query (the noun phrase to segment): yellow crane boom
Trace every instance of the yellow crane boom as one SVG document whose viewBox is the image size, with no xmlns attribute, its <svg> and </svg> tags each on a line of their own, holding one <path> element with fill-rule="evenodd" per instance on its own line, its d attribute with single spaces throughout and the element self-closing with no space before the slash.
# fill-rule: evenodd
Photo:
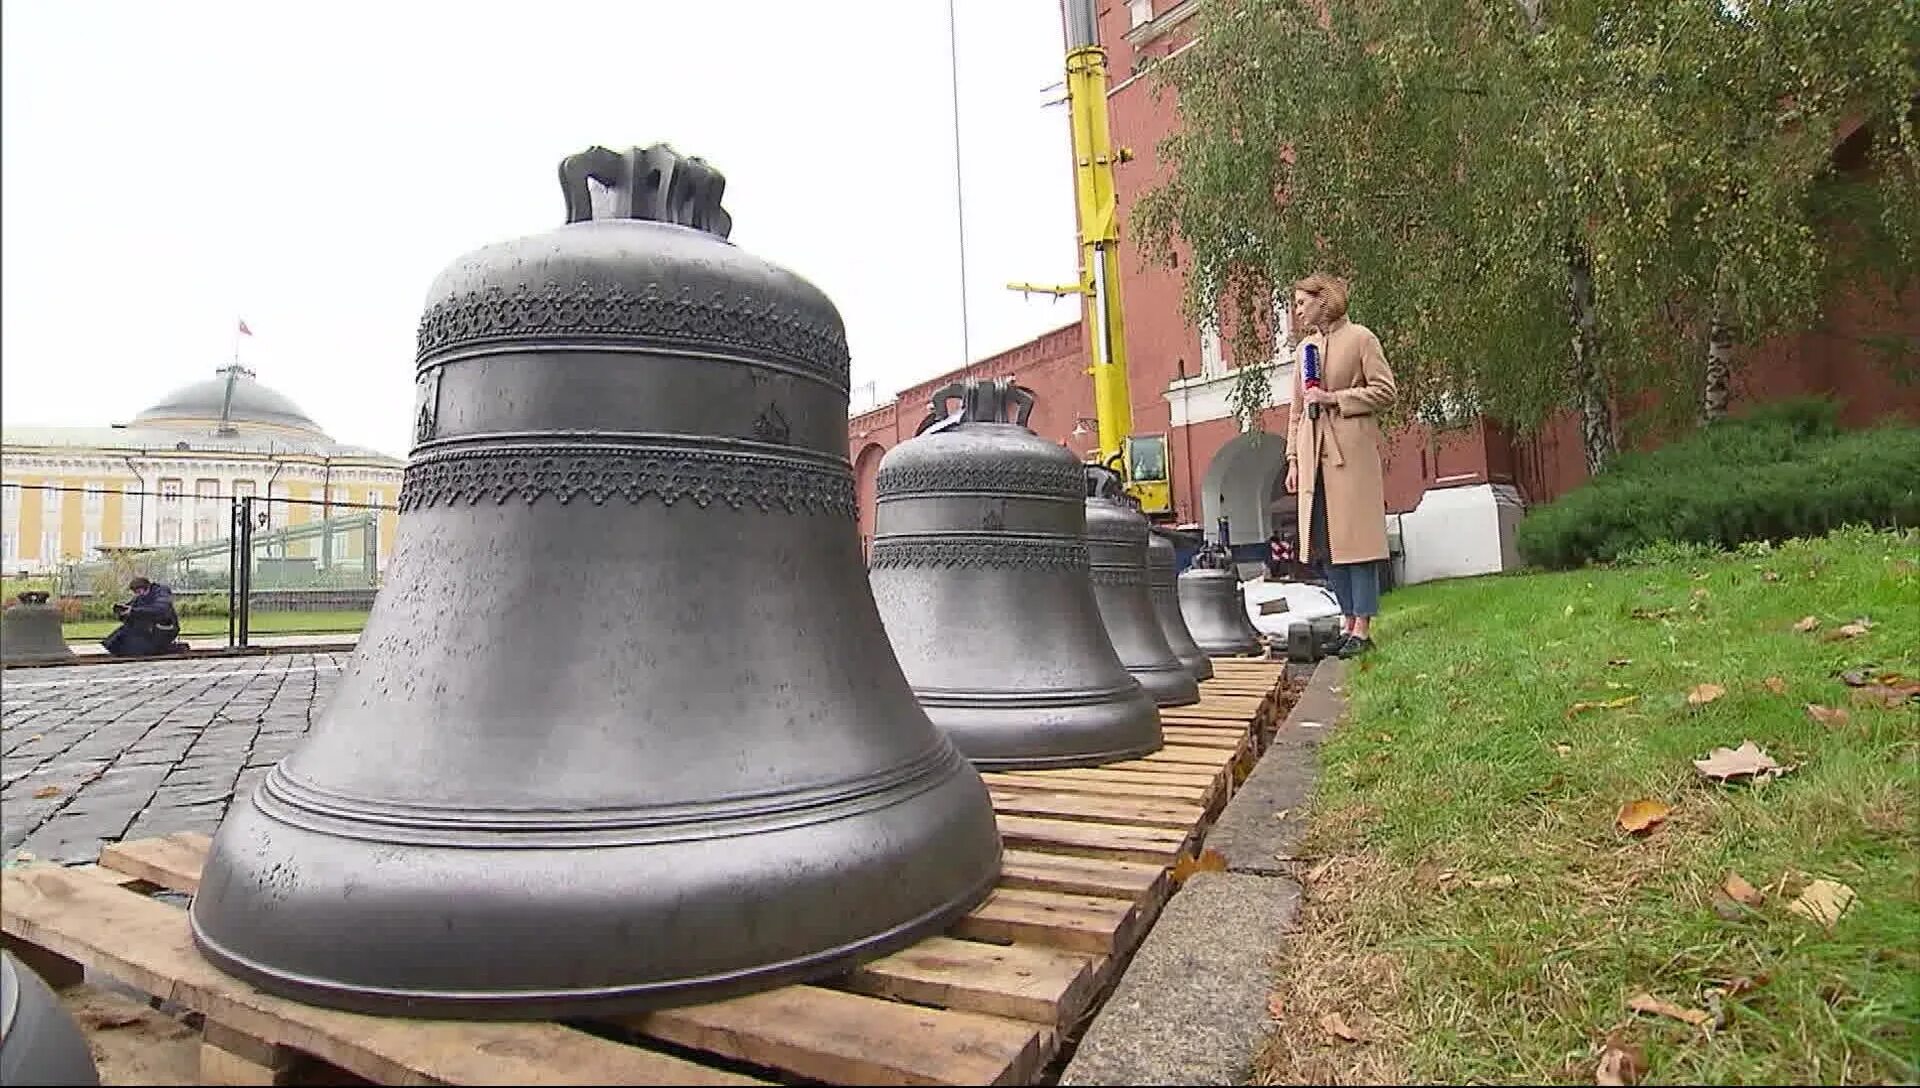
<svg viewBox="0 0 1920 1088">
<path fill-rule="evenodd" d="M 1071 118 L 1082 278 L 1077 285 L 1048 286 L 1014 283 L 1010 289 L 1063 296 L 1071 294 L 1083 297 L 1097 420 L 1100 463 L 1118 467 L 1129 491 L 1149 514 L 1172 510 L 1164 442 L 1158 443 L 1155 464 L 1135 464 L 1126 447 L 1133 427 L 1118 257 L 1119 236 L 1114 166 L 1131 158 L 1127 151 L 1113 148 L 1108 120 L 1106 51 L 1099 44 L 1095 0 L 1066 0 L 1067 30 L 1066 87 Z"/>
</svg>

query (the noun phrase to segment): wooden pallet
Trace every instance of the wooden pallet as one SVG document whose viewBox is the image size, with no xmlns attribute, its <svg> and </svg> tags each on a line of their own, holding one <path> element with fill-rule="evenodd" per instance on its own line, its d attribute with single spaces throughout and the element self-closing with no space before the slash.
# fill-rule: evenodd
<svg viewBox="0 0 1920 1088">
<path fill-rule="evenodd" d="M 56 986 L 77 983 L 89 967 L 198 1014 L 203 1084 L 282 1084 L 342 1072 L 385 1084 L 738 1084 L 809 1080 L 849 1084 L 1034 1084 L 1100 1000 L 1170 894 L 1170 866 L 1196 849 L 1201 835 L 1246 772 L 1280 693 L 1281 664 L 1234 661 L 1204 686 L 1200 704 L 1167 713 L 1168 745 L 1152 755 L 1099 768 L 986 774 L 1006 848 L 1001 880 L 988 900 L 945 933 L 833 979 L 718 1002 L 574 1026 L 557 1022 L 484 1023 L 372 1017 L 304 1005 L 270 995 L 214 969 L 194 949 L 182 907 L 153 897 L 160 890 L 194 893 L 209 843 L 205 836 L 182 834 L 110 845 L 94 867 L 31 866 L 6 872 L 0 913 L 6 944 Z"/>
</svg>

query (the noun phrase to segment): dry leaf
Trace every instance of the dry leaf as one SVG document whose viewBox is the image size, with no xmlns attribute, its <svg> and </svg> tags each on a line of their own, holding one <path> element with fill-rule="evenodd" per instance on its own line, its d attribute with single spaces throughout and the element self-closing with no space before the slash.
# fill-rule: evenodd
<svg viewBox="0 0 1920 1088">
<path fill-rule="evenodd" d="M 32 795 L 35 799 L 44 799 L 53 797 L 59 795 L 62 791 L 61 787 L 52 785 L 37 788 Z"/>
<path fill-rule="evenodd" d="M 1603 1046 L 1595 1074 L 1595 1083 L 1599 1085 L 1625 1086 L 1638 1084 L 1648 1071 L 1648 1063 L 1640 1047 L 1628 1042 L 1617 1034 L 1609 1036 Z"/>
<path fill-rule="evenodd" d="M 1634 1011 L 1667 1017 L 1697 1026 L 1703 1026 L 1711 1022 L 1712 1015 L 1702 1010 L 1685 1008 L 1652 996 L 1646 992 L 1634 996 L 1627 1001 L 1628 1008 Z"/>
<path fill-rule="evenodd" d="M 1697 771 L 1704 777 L 1724 781 L 1751 776 L 1757 781 L 1787 773 L 1792 767 L 1780 765 L 1750 740 L 1745 740 L 1739 750 L 1720 747 L 1713 749 L 1707 758 L 1693 760 Z"/>
<path fill-rule="evenodd" d="M 1872 625 L 1862 621 L 1855 621 L 1841 626 L 1826 636 L 1830 640 L 1850 639 L 1865 635 Z"/>
<path fill-rule="evenodd" d="M 1573 604 L 1569 604 L 1564 607 L 1563 615 L 1570 618 L 1574 613 L 1575 609 Z"/>
<path fill-rule="evenodd" d="M 1181 855 L 1172 867 L 1171 878 L 1176 885 L 1182 883 L 1196 873 L 1207 871 L 1224 871 L 1227 867 L 1227 859 L 1218 851 L 1209 849 L 1204 851 L 1196 858 L 1190 855 Z"/>
<path fill-rule="evenodd" d="M 1633 659 L 1624 657 L 1611 659 L 1606 663 L 1612 667 L 1623 667 L 1632 664 Z"/>
<path fill-rule="evenodd" d="M 1633 618 L 1644 619 L 1660 619 L 1671 615 L 1675 609 L 1669 607 L 1656 609 L 1643 607 L 1636 607 L 1630 613 Z"/>
<path fill-rule="evenodd" d="M 1829 729 L 1837 729 L 1846 727 L 1850 719 L 1849 712 L 1843 708 L 1835 708 L 1812 704 L 1806 704 L 1805 709 L 1808 715 L 1815 721 Z"/>
<path fill-rule="evenodd" d="M 1819 621 L 1816 616 L 1810 615 L 1804 617 L 1793 625 L 1794 630 L 1805 633 L 1816 630 L 1819 626 Z"/>
<path fill-rule="evenodd" d="M 1867 672 L 1863 670 L 1850 670 L 1841 673 L 1840 677 L 1845 684 L 1851 687 L 1858 687 L 1866 685 L 1869 681 Z"/>
<path fill-rule="evenodd" d="M 1328 1033 L 1350 1042 L 1359 1042 L 1359 1036 L 1349 1028 L 1341 1015 L 1337 1012 L 1330 1011 L 1322 1015 L 1319 1020 L 1320 1026 Z"/>
<path fill-rule="evenodd" d="M 1271 1018 L 1275 1020 L 1283 1019 L 1284 1003 L 1280 994 L 1270 994 L 1267 1003 L 1267 1009 Z"/>
<path fill-rule="evenodd" d="M 1788 904 L 1787 909 L 1831 928 L 1847 910 L 1856 897 L 1855 893 L 1848 885 L 1817 878 L 1809 884 L 1794 901 Z"/>
<path fill-rule="evenodd" d="M 1586 710 L 1603 709 L 1617 709 L 1630 705 L 1638 700 L 1639 695 L 1629 695 L 1609 700 L 1601 701 L 1582 701 L 1574 703 L 1567 711 L 1565 716 L 1570 719 L 1577 714 Z"/>
<path fill-rule="evenodd" d="M 1888 709 L 1899 709 L 1915 697 L 1920 697 L 1920 684 L 1905 685 L 1898 687 L 1881 684 L 1869 684 L 1860 687 L 1849 694 L 1856 705 L 1881 707 Z"/>
<path fill-rule="evenodd" d="M 1765 899 L 1762 893 L 1737 873 L 1728 871 L 1720 888 L 1730 898 L 1749 907 L 1759 907 Z"/>
<path fill-rule="evenodd" d="M 1486 878 L 1469 880 L 1467 884 L 1476 889 L 1500 889 L 1513 887 L 1516 882 L 1514 876 L 1502 874 Z"/>
<path fill-rule="evenodd" d="M 1771 570 L 1767 570 L 1762 573 L 1763 581 L 1770 583 L 1775 583 L 1780 581 L 1780 576 L 1778 572 Z"/>
<path fill-rule="evenodd" d="M 1556 743 L 1553 748 L 1559 756 L 1564 757 L 1569 756 L 1573 750 L 1570 745 L 1563 743 Z"/>
<path fill-rule="evenodd" d="M 1647 832 L 1666 820 L 1671 811 L 1670 806 L 1653 799 L 1639 799 L 1623 805 L 1617 813 L 1616 820 L 1620 829 L 1630 834 L 1639 834 Z"/>
<path fill-rule="evenodd" d="M 1785 681 L 1780 676 L 1770 676 L 1763 681 L 1763 685 L 1771 692 L 1777 695 L 1785 695 L 1788 689 Z"/>
<path fill-rule="evenodd" d="M 1697 706 L 1712 702 L 1725 694 L 1726 690 L 1722 685 L 1710 683 L 1702 683 L 1691 690 L 1687 696 L 1687 704 Z"/>
</svg>

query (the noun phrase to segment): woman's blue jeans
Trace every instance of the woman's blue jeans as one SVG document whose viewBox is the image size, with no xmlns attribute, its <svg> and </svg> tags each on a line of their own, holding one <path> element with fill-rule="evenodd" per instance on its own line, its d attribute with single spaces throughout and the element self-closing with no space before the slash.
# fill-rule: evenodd
<svg viewBox="0 0 1920 1088">
<path fill-rule="evenodd" d="M 1330 562 L 1325 493 L 1322 486 L 1323 478 L 1317 470 L 1310 529 L 1311 551 L 1331 588 L 1344 616 L 1373 617 L 1379 612 L 1380 583 L 1378 561 L 1342 564 Z"/>
</svg>

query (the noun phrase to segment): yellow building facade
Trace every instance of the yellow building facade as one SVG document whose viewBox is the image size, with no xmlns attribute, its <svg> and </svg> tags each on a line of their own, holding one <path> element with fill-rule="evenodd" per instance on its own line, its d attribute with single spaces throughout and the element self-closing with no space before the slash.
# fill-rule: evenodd
<svg viewBox="0 0 1920 1088">
<path fill-rule="evenodd" d="M 289 541 L 277 553 L 281 558 L 363 562 L 362 541 L 375 540 L 377 566 L 383 569 L 392 546 L 403 462 L 379 451 L 337 443 L 287 397 L 258 383 L 250 372 L 235 367 L 219 370 L 215 377 L 177 389 L 127 423 L 101 427 L 6 427 L 0 441 L 0 571 L 38 573 L 51 571 L 63 563 L 92 560 L 111 550 L 213 544 L 231 537 L 232 499 L 253 496 L 257 536 L 313 522 L 363 516 L 372 517 L 377 533 L 338 533 L 339 549 L 313 538 Z"/>
</svg>

